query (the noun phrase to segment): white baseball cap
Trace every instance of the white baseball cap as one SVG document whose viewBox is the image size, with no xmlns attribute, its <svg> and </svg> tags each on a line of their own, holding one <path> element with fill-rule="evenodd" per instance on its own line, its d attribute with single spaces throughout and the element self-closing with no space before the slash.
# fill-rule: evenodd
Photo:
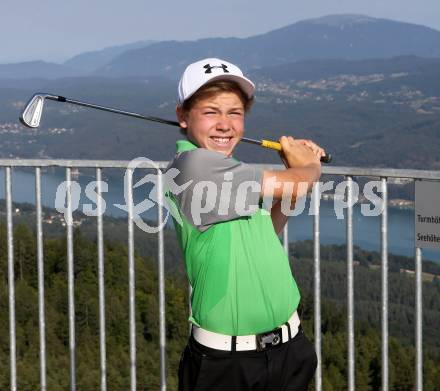
<svg viewBox="0 0 440 391">
<path fill-rule="evenodd" d="M 216 58 L 207 58 L 188 65 L 181 77 L 178 87 L 178 102 L 181 104 L 193 95 L 196 91 L 209 82 L 215 80 L 230 80 L 236 82 L 249 99 L 253 96 L 255 88 L 254 83 L 244 76 L 242 71 L 235 65 L 223 60 Z"/>
</svg>

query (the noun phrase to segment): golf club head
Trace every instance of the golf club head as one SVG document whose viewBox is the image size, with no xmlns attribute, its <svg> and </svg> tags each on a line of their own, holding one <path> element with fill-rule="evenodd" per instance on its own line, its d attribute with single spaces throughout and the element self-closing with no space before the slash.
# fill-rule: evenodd
<svg viewBox="0 0 440 391">
<path fill-rule="evenodd" d="M 39 127 L 43 109 L 44 103 L 46 96 L 42 94 L 35 94 L 29 101 L 26 105 L 19 119 L 22 124 L 26 126 L 31 128 L 35 128 Z"/>
</svg>

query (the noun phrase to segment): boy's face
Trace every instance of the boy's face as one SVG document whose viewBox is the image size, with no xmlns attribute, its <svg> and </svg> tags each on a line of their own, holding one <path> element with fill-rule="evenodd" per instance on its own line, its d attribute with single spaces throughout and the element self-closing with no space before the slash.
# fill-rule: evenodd
<svg viewBox="0 0 440 391">
<path fill-rule="evenodd" d="M 233 92 L 222 92 L 196 102 L 189 112 L 183 112 L 179 106 L 177 109 L 177 115 L 181 127 L 186 129 L 188 139 L 202 148 L 222 153 L 227 156 L 231 156 L 234 149 L 243 135 L 244 131 L 244 123 L 245 111 L 243 103 L 238 95 Z"/>
</svg>

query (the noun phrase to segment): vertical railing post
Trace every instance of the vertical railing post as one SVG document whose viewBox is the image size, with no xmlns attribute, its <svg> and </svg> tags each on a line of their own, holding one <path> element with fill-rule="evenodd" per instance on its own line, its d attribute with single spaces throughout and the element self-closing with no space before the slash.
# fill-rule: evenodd
<svg viewBox="0 0 440 391">
<path fill-rule="evenodd" d="M 347 222 L 346 226 L 347 236 L 347 328 L 348 356 L 347 360 L 348 364 L 348 391 L 355 391 L 355 360 L 354 337 L 354 300 L 353 267 L 353 182 L 351 176 L 347 176 L 347 181 L 348 185 L 347 190 L 347 202 L 348 206 L 347 213 Z"/>
<path fill-rule="evenodd" d="M 37 259 L 38 281 L 39 318 L 39 328 L 40 350 L 40 386 L 42 391 L 46 391 L 47 387 L 46 374 L 46 355 L 45 322 L 45 304 L 44 299 L 45 295 L 44 278 L 44 266 L 43 243 L 42 215 L 41 192 L 41 171 L 40 167 L 35 167 L 35 190 L 36 212 L 37 243 Z"/>
<path fill-rule="evenodd" d="M 16 327 L 15 304 L 15 284 L 14 261 L 14 247 L 13 228 L 12 205 L 12 190 L 11 167 L 5 167 L 5 182 L 6 202 L 7 224 L 8 275 L 9 308 L 9 324 L 10 346 L 10 387 L 11 391 L 17 391 L 16 357 Z"/>
<path fill-rule="evenodd" d="M 318 181 L 314 186 L 312 194 L 312 204 L 314 207 L 312 213 L 314 217 L 313 224 L 314 259 L 314 327 L 315 349 L 318 361 L 317 368 L 315 374 L 315 391 L 321 391 L 322 387 L 322 381 L 321 336 L 321 301 L 320 262 L 320 184 Z"/>
<path fill-rule="evenodd" d="M 389 387 L 388 342 L 388 205 L 387 178 L 381 178 L 382 188 L 382 204 L 381 227 L 381 252 L 382 268 L 381 272 L 382 282 L 382 312 L 381 316 L 382 324 L 382 391 L 387 391 Z"/>
<path fill-rule="evenodd" d="M 104 272 L 105 268 L 104 261 L 103 225 L 103 218 L 102 191 L 102 177 L 101 168 L 96 168 L 97 192 L 97 236 L 98 258 L 98 272 L 99 306 L 99 316 L 100 338 L 100 375 L 101 373 L 100 385 L 101 391 L 106 391 L 107 387 L 106 378 L 106 332 L 105 309 L 105 289 Z"/>
<path fill-rule="evenodd" d="M 71 167 L 66 167 L 66 178 L 67 190 L 66 195 L 67 211 L 66 209 L 67 217 L 66 221 L 67 239 L 67 255 L 68 277 L 68 307 L 69 329 L 70 368 L 70 387 L 71 391 L 76 390 L 76 347 L 75 324 L 75 307 L 74 284 L 74 269 L 73 246 L 73 226 L 72 203 L 72 192 L 71 171 Z"/>
<path fill-rule="evenodd" d="M 126 184 L 125 182 L 128 207 L 128 252 L 129 286 L 129 329 L 130 351 L 130 379 L 131 391 L 136 391 L 136 326 L 135 303 L 135 270 L 134 247 L 134 236 L 133 217 L 134 211 L 132 186 L 133 180 L 133 168 L 128 168 L 126 172 Z"/>
<path fill-rule="evenodd" d="M 415 251 L 416 255 L 415 266 L 415 281 L 416 285 L 415 302 L 416 321 L 415 328 L 416 362 L 416 385 L 415 389 L 418 391 L 422 391 L 423 387 L 423 360 L 422 337 L 422 248 L 417 247 Z"/>
<path fill-rule="evenodd" d="M 164 258 L 164 238 L 163 227 L 158 232 L 158 283 L 159 305 L 159 335 L 160 341 L 159 345 L 160 351 L 160 379 L 161 391 L 165 391 L 167 387 L 166 382 L 166 330 L 165 307 L 165 281 Z M 157 171 L 157 190 L 159 199 L 158 206 L 158 226 L 160 227 L 163 221 L 163 212 L 162 205 L 164 204 L 163 193 L 163 184 L 162 173 L 159 168 Z"/>
</svg>

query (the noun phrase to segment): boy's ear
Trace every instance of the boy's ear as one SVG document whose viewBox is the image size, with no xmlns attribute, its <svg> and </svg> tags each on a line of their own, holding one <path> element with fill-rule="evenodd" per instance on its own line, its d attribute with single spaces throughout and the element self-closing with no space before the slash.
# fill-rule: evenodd
<svg viewBox="0 0 440 391">
<path fill-rule="evenodd" d="M 183 110 L 181 106 L 177 105 L 179 106 L 176 106 L 176 114 L 180 127 L 186 129 L 187 127 L 186 114 Z"/>
</svg>

